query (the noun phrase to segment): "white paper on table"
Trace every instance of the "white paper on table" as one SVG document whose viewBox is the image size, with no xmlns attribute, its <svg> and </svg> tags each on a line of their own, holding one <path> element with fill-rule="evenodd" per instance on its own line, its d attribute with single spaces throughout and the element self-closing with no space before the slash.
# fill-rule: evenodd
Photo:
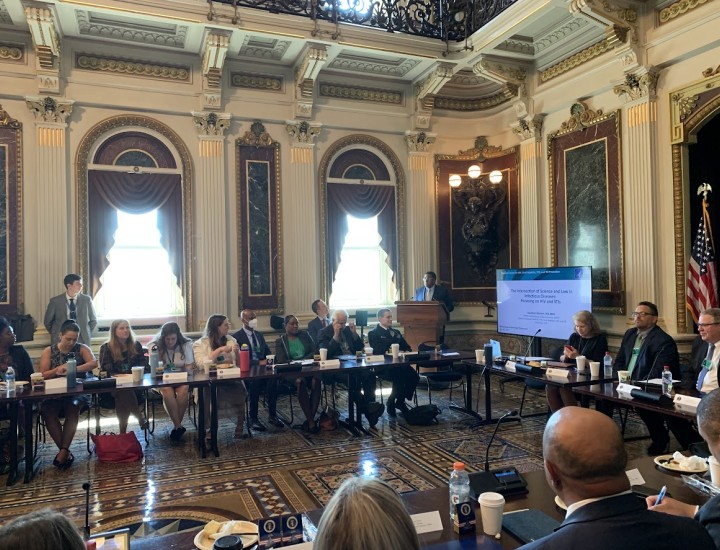
<svg viewBox="0 0 720 550">
<path fill-rule="evenodd" d="M 661 386 L 662 384 L 662 379 L 660 378 L 653 378 L 655 379 L 651 379 L 646 382 L 648 385 L 652 385 Z M 673 379 L 673 384 L 678 384 L 682 381 Z"/>
<path fill-rule="evenodd" d="M 421 534 L 443 530 L 442 522 L 439 511 L 435 510 L 430 512 L 412 514 L 411 518 L 415 527 L 417 534 Z"/>
<path fill-rule="evenodd" d="M 638 485 L 644 485 L 646 482 L 641 474 L 637 468 L 625 472 L 629 481 L 631 486 Z"/>
<path fill-rule="evenodd" d="M 444 352 L 440 354 L 445 357 L 455 356 L 459 356 L 460 355 L 459 352 Z"/>
</svg>

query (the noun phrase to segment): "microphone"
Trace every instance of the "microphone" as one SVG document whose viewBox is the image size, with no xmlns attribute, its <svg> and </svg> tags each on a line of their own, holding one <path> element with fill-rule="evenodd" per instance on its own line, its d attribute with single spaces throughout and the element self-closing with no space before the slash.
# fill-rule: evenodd
<svg viewBox="0 0 720 550">
<path fill-rule="evenodd" d="M 495 310 L 495 307 L 494 307 L 489 303 L 485 300 L 482 300 L 481 303 L 487 308 L 487 312 L 485 316 L 487 318 L 493 317 L 492 316 L 491 311 Z"/>
<path fill-rule="evenodd" d="M 89 512 L 89 504 L 90 488 L 91 486 L 89 482 L 84 482 L 82 487 L 86 494 L 86 501 L 85 520 L 85 524 L 84 528 L 85 538 L 88 539 L 90 538 Z"/>
<path fill-rule="evenodd" d="M 500 493 L 505 496 L 528 493 L 527 482 L 517 470 L 513 467 L 490 470 L 489 455 L 489 451 L 500 425 L 506 418 L 519 416 L 518 410 L 511 410 L 500 417 L 497 422 L 494 430 L 486 449 L 484 471 L 473 473 L 469 475 L 471 487 L 477 495 L 488 491 Z"/>
<path fill-rule="evenodd" d="M 654 360 L 651 365 L 650 369 L 644 381 L 645 389 L 647 389 L 648 382 L 654 369 L 658 359 L 661 355 L 664 350 L 669 344 L 664 344 L 666 345 L 663 345 L 655 356 Z"/>
<path fill-rule="evenodd" d="M 541 329 L 538 329 L 534 335 L 532 337 L 527 348 L 526 353 L 524 358 L 524 362 L 527 363 L 527 359 L 531 349 L 533 342 L 536 337 L 541 331 Z"/>
<path fill-rule="evenodd" d="M 518 410 L 511 410 L 500 417 L 500 418 L 496 424 L 495 428 L 486 449 L 485 462 L 484 468 L 485 472 L 489 472 L 489 451 L 500 425 L 505 418 L 513 416 L 518 416 Z"/>
</svg>

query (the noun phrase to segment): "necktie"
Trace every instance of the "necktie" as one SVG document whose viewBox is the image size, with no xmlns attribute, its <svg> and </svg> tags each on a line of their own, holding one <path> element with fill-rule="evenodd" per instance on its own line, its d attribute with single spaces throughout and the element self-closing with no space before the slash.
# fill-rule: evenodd
<svg viewBox="0 0 720 550">
<path fill-rule="evenodd" d="M 430 292 L 430 288 L 429 290 L 426 286 L 425 293 L 425 301 L 431 301 Z"/>
<path fill-rule="evenodd" d="M 324 329 L 327 325 L 327 321 L 326 318 L 323 318 L 322 321 L 322 326 Z"/>
<path fill-rule="evenodd" d="M 69 301 L 69 315 L 70 319 L 75 320 L 77 320 L 77 314 L 76 305 L 74 299 L 75 298 L 70 298 Z"/>
<path fill-rule="evenodd" d="M 253 330 L 252 335 L 252 349 L 253 359 L 258 360 L 260 355 L 259 352 L 259 345 L 257 337 L 255 332 Z"/>
<path fill-rule="evenodd" d="M 706 356 L 704 363 L 703 361 L 703 366 L 699 375 L 696 388 L 699 391 L 701 391 L 704 379 L 709 369 L 705 367 L 705 361 L 711 364 L 713 356 L 715 347 L 714 344 L 710 344 Z"/>
<path fill-rule="evenodd" d="M 628 367 L 629 374 L 628 375 L 629 379 L 632 379 L 632 374 L 639 355 L 642 343 L 643 337 L 638 335 L 634 344 L 632 356 L 629 362 Z"/>
</svg>

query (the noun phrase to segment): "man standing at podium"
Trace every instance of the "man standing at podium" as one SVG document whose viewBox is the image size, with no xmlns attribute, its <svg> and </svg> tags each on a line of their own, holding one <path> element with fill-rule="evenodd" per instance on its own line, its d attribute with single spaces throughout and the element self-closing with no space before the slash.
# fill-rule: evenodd
<svg viewBox="0 0 720 550">
<path fill-rule="evenodd" d="M 414 299 L 417 301 L 438 301 L 444 304 L 448 312 L 452 312 L 454 308 L 451 294 L 449 288 L 444 285 L 436 285 L 437 276 L 432 270 L 425 273 L 423 278 L 424 286 L 420 287 L 416 289 Z"/>
</svg>

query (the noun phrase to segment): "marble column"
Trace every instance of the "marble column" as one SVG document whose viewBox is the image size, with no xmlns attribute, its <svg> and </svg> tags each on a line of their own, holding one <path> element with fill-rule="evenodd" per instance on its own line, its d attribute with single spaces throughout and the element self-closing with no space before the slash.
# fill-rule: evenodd
<svg viewBox="0 0 720 550">
<path fill-rule="evenodd" d="M 411 299 L 412 289 L 419 286 L 423 274 L 429 270 L 438 271 L 437 260 L 437 218 L 436 211 L 432 153 L 428 151 L 429 146 L 435 142 L 436 134 L 408 130 L 405 135 L 408 152 L 408 178 L 406 188 L 406 248 L 407 254 L 406 287 L 408 295 L 399 297 L 404 300 Z"/>
<path fill-rule="evenodd" d="M 234 226 L 226 220 L 228 210 L 225 206 L 226 189 L 225 184 L 225 142 L 224 133 L 230 123 L 231 115 L 226 113 L 204 112 L 193 112 L 192 116 L 198 133 L 198 169 L 196 179 L 202 184 L 195 187 L 194 207 L 196 228 L 193 233 L 195 254 L 194 263 L 195 272 L 192 292 L 194 300 L 194 316 L 197 326 L 191 329 L 201 329 L 210 314 L 221 313 L 233 317 L 233 304 L 229 302 L 228 228 Z"/>
<path fill-rule="evenodd" d="M 69 244 L 74 237 L 76 224 L 72 222 L 69 209 L 65 207 L 73 198 L 72 180 L 69 176 L 67 162 L 68 154 L 66 141 L 67 121 L 72 113 L 74 101 L 57 98 L 32 96 L 25 98 L 27 107 L 35 117 L 35 160 L 36 201 L 33 206 L 37 233 L 37 238 L 31 247 L 26 247 L 25 255 L 34 254 L 36 258 L 34 264 L 39 275 L 33 287 L 26 290 L 29 309 L 39 315 L 38 332 L 44 332 L 41 320 L 49 299 L 63 292 L 63 279 L 67 273 L 75 271 L 77 264 L 76 258 L 71 255 Z"/>
<path fill-rule="evenodd" d="M 288 176 L 282 180 L 283 253 L 285 301 L 285 313 L 310 314 L 312 302 L 318 298 L 329 299 L 321 294 L 320 277 L 301 276 L 300 273 L 320 273 L 318 187 L 316 183 L 315 148 L 315 139 L 320 135 L 321 125 L 307 122 L 287 121 L 286 127 L 290 140 L 290 168 Z"/>
<path fill-rule="evenodd" d="M 545 220 L 541 220 L 539 212 L 544 212 L 546 205 L 540 205 L 540 187 L 543 181 L 542 169 L 543 171 L 542 145 L 541 141 L 543 116 L 538 115 L 533 117 L 524 117 L 512 126 L 512 130 L 522 140 L 520 146 L 520 218 L 521 266 L 526 267 L 534 267 L 547 264 L 550 260 L 547 256 L 547 237 L 543 229 L 545 225 Z"/>
<path fill-rule="evenodd" d="M 624 83 L 614 86 L 614 92 L 626 100 L 622 115 L 623 157 L 633 161 L 623 163 L 623 201 L 625 212 L 623 216 L 624 244 L 624 254 L 626 258 L 632 258 L 632 262 L 625 264 L 625 284 L 627 291 L 626 301 L 629 308 L 642 299 L 656 303 L 659 296 L 657 259 L 654 245 L 655 240 L 648 236 L 657 235 L 659 208 L 654 183 L 657 179 L 657 109 L 655 92 L 659 72 L 653 68 L 641 67 L 626 75 Z"/>
</svg>

